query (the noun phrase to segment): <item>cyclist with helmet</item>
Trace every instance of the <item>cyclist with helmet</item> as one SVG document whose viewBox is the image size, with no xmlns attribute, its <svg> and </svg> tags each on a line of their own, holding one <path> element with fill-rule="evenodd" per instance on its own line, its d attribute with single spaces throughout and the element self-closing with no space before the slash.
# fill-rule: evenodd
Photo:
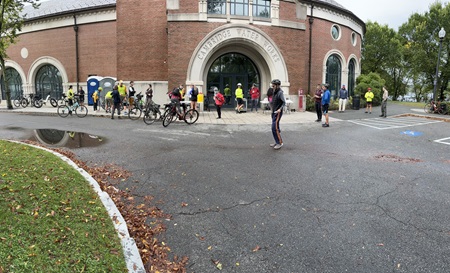
<svg viewBox="0 0 450 273">
<path fill-rule="evenodd" d="M 279 123 L 283 113 L 283 109 L 286 103 L 282 88 L 280 87 L 281 83 L 279 79 L 274 79 L 271 83 L 273 90 L 273 96 L 271 105 L 272 107 L 272 132 L 275 142 L 274 144 L 270 144 L 270 147 L 272 147 L 276 150 L 280 149 L 284 145 L 281 137 Z"/>
</svg>

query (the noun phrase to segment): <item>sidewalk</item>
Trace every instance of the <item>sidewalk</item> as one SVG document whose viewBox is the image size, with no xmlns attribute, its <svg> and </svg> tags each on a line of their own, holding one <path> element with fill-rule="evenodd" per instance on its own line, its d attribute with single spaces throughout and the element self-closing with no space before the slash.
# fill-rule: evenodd
<svg viewBox="0 0 450 273">
<path fill-rule="evenodd" d="M 208 124 L 271 124 L 271 115 L 270 111 L 263 112 L 261 109 L 257 112 L 246 112 L 238 114 L 233 109 L 222 109 L 222 119 L 217 119 L 217 113 L 215 109 L 209 111 L 200 112 L 200 116 L 197 123 Z M 3 101 L 0 105 L 0 112 L 40 115 L 52 115 L 57 116 L 57 108 L 50 106 L 44 106 L 41 108 L 30 107 L 22 108 L 15 108 L 9 111 L 6 107 L 6 105 Z M 284 123 L 307 123 L 314 122 L 317 118 L 315 113 L 311 112 L 287 112 L 283 114 L 281 122 Z M 99 112 L 95 112 L 92 110 L 92 106 L 88 106 L 88 116 L 106 117 L 110 117 L 111 113 L 106 113 L 103 109 Z M 332 120 L 331 116 L 329 120 Z"/>
</svg>

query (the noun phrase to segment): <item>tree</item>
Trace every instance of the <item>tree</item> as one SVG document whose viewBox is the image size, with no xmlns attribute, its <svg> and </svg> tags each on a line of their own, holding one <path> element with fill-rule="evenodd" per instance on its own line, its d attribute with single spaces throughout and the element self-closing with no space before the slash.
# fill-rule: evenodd
<svg viewBox="0 0 450 273">
<path fill-rule="evenodd" d="M 426 98 L 433 88 L 436 75 L 436 65 L 438 57 L 439 43 L 438 31 L 443 27 L 450 33 L 450 4 L 443 6 L 440 2 L 436 2 L 430 6 L 430 11 L 423 14 L 416 13 L 410 16 L 407 23 L 403 24 L 399 30 L 399 34 L 405 39 L 405 59 L 408 64 L 408 76 L 415 87 L 416 98 L 421 97 Z M 448 37 L 444 37 L 439 70 L 441 73 L 437 80 L 437 85 L 439 86 L 438 97 L 443 100 L 450 78 L 449 52 L 450 48 Z M 417 86 L 423 87 L 418 90 Z"/>
<path fill-rule="evenodd" d="M 9 45 L 15 43 L 18 37 L 18 32 L 21 31 L 24 21 L 26 15 L 22 14 L 23 9 L 25 4 L 31 4 L 35 8 L 39 7 L 38 0 L 0 0 L 0 68 L 2 72 L 4 83 L 6 96 L 7 106 L 8 109 L 13 109 L 11 101 L 11 95 L 5 73 L 6 70 L 5 63 L 6 58 L 8 57 L 6 52 Z"/>
<path fill-rule="evenodd" d="M 356 81 L 355 94 L 362 95 L 364 95 L 367 90 L 370 86 L 371 89 L 374 94 L 374 103 L 377 104 L 381 102 L 382 98 L 382 87 L 385 86 L 386 81 L 383 79 L 381 77 L 378 73 L 372 72 L 368 74 L 362 74 L 358 77 Z"/>
<path fill-rule="evenodd" d="M 403 38 L 394 30 L 385 25 L 380 25 L 376 22 L 369 21 L 366 25 L 366 32 L 362 49 L 362 74 L 368 74 L 372 72 L 377 73 L 383 78 L 384 78 L 393 97 L 395 99 L 400 95 L 406 93 L 405 72 L 405 64 L 403 54 Z"/>
</svg>

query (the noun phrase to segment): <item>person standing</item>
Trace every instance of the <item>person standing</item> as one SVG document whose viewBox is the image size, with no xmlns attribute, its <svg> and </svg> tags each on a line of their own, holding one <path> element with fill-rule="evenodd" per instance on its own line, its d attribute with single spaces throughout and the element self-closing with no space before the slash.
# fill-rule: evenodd
<svg viewBox="0 0 450 273">
<path fill-rule="evenodd" d="M 237 105 L 236 110 L 237 113 L 240 113 L 244 105 L 243 101 L 244 95 L 242 88 L 242 84 L 240 83 L 238 83 L 235 92 L 235 97 L 237 101 Z"/>
<path fill-rule="evenodd" d="M 322 102 L 322 110 L 323 114 L 325 117 L 325 123 L 321 125 L 323 126 L 321 127 L 329 127 L 329 116 L 328 112 L 330 100 L 331 98 L 331 94 L 329 90 L 329 85 L 327 84 L 323 84 L 322 86 L 323 94 L 321 104 Z"/>
<path fill-rule="evenodd" d="M 286 103 L 283 92 L 281 88 L 281 83 L 279 79 L 275 79 L 271 82 L 273 90 L 273 95 L 271 109 L 272 107 L 272 132 L 275 143 L 270 145 L 273 149 L 278 150 L 283 146 L 283 142 L 281 137 L 279 124 L 283 113 L 283 109 Z"/>
<path fill-rule="evenodd" d="M 192 109 L 196 110 L 197 106 L 198 94 L 198 90 L 193 83 L 189 92 L 189 96 L 191 108 Z"/>
<path fill-rule="evenodd" d="M 85 92 L 82 87 L 83 86 L 80 86 L 78 91 L 79 101 L 81 106 L 85 105 L 84 104 L 85 96 Z"/>
<path fill-rule="evenodd" d="M 112 119 L 114 119 L 114 115 L 116 108 L 117 110 L 119 120 L 120 118 L 120 110 L 122 101 L 123 101 L 121 96 L 118 90 L 118 85 L 114 86 L 112 94 L 113 105 L 111 113 L 112 113 L 111 118 Z"/>
<path fill-rule="evenodd" d="M 231 89 L 230 89 L 228 84 L 226 84 L 224 90 L 224 94 L 226 101 L 225 103 L 228 105 L 230 105 L 231 97 Z"/>
<path fill-rule="evenodd" d="M 370 86 L 365 94 L 366 104 L 366 109 L 365 113 L 368 113 L 369 110 L 369 114 L 371 114 L 372 108 L 372 101 L 374 97 L 373 91 L 372 93 Z"/>
<path fill-rule="evenodd" d="M 383 88 L 383 92 L 381 108 L 381 113 L 380 117 L 382 117 L 386 118 L 387 116 L 387 105 L 388 95 L 388 91 L 384 86 Z"/>
<path fill-rule="evenodd" d="M 322 88 L 320 84 L 318 84 L 316 88 L 315 95 L 314 94 L 315 104 L 315 108 L 317 116 L 317 118 L 316 122 L 321 122 L 322 120 L 322 103 L 321 105 L 322 99 Z"/>
<path fill-rule="evenodd" d="M 74 86 L 70 85 L 68 90 L 67 93 L 67 97 L 69 106 L 72 106 L 73 105 L 74 95 L 73 87 Z"/>
<path fill-rule="evenodd" d="M 152 86 L 150 83 L 149 86 L 147 89 L 145 95 L 146 93 L 146 109 L 150 109 L 149 108 L 153 103 L 152 99 L 153 97 L 153 91 Z"/>
<path fill-rule="evenodd" d="M 342 87 L 339 92 L 339 112 L 344 112 L 346 107 L 348 96 L 348 90 L 346 90 L 346 86 L 344 85 L 342 85 Z"/>
<path fill-rule="evenodd" d="M 128 89 L 128 95 L 129 109 L 133 109 L 134 107 L 135 94 L 136 92 L 134 86 L 134 81 L 130 81 L 130 85 Z"/>
<path fill-rule="evenodd" d="M 251 100 L 252 104 L 251 109 L 251 113 L 253 110 L 254 107 L 255 109 L 256 113 L 257 111 L 259 101 L 260 93 L 259 89 L 257 87 L 256 83 L 253 83 L 253 85 L 250 91 Z"/>
<path fill-rule="evenodd" d="M 214 99 L 217 111 L 218 116 L 217 119 L 221 119 L 221 108 L 225 101 L 225 99 L 223 95 L 219 92 L 217 88 L 213 91 L 215 92 Z"/>
<path fill-rule="evenodd" d="M 119 85 L 117 86 L 119 94 L 120 94 L 121 103 L 123 103 L 124 103 L 124 115 L 125 114 L 127 113 L 127 109 L 126 102 L 125 104 L 124 101 L 127 96 L 127 90 L 126 86 L 121 79 L 119 82 Z"/>
<path fill-rule="evenodd" d="M 93 103 L 93 111 L 97 112 L 96 111 L 98 110 L 99 94 L 99 89 L 101 88 L 100 86 L 97 90 L 96 89 L 92 95 Z"/>
</svg>

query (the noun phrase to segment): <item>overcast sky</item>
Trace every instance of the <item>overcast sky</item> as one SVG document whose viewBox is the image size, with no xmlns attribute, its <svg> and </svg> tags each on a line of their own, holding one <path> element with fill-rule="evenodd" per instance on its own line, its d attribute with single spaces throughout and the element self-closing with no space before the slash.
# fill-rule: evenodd
<svg viewBox="0 0 450 273">
<path fill-rule="evenodd" d="M 385 24 L 397 31 L 402 24 L 407 22 L 408 18 L 414 13 L 420 13 L 422 14 L 429 10 L 429 6 L 437 0 L 376 0 L 378 1 L 370 0 L 335 0 L 347 9 L 351 11 L 362 20 L 366 22 L 369 20 L 383 25 Z M 442 3 L 446 3 L 448 1 L 439 1 Z"/>
</svg>

